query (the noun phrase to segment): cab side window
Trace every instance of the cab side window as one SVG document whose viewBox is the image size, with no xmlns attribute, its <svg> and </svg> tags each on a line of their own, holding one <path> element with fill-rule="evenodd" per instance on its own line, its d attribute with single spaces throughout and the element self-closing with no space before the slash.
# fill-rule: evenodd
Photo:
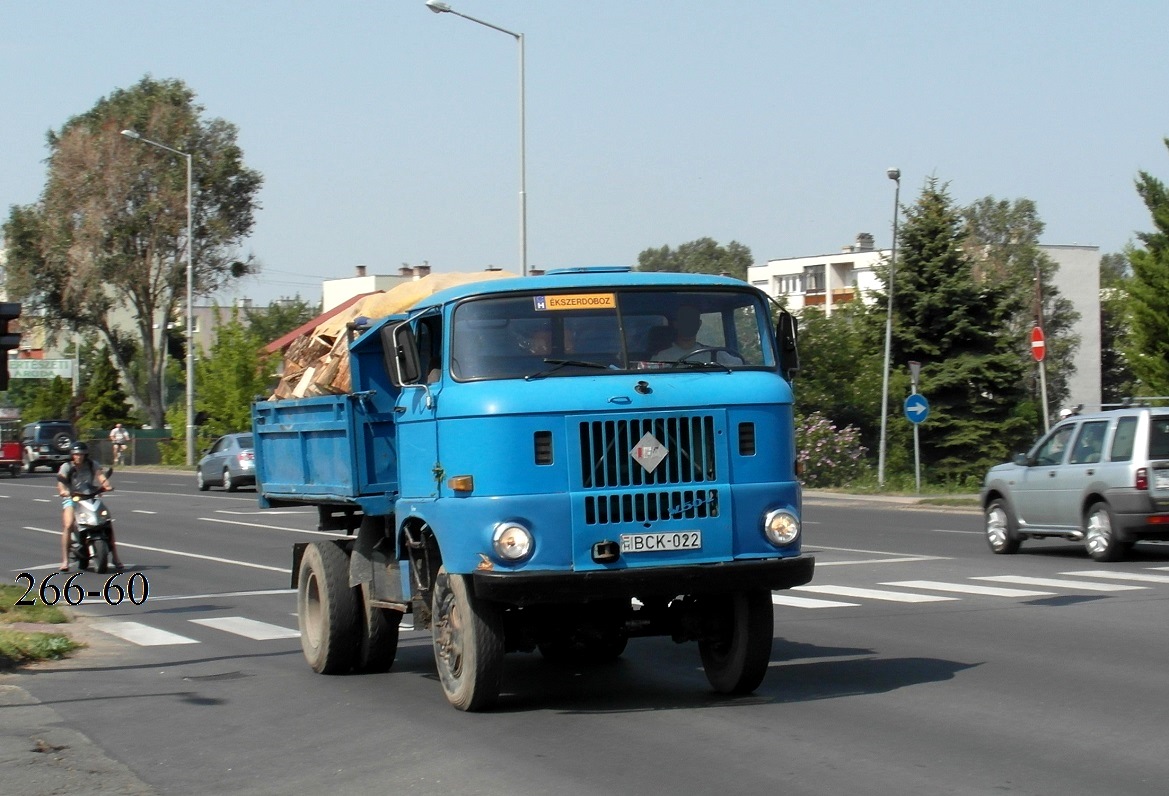
<svg viewBox="0 0 1169 796">
<path fill-rule="evenodd" d="M 1125 417 L 1118 420 L 1110 452 L 1110 460 L 1114 462 L 1130 461 L 1132 459 L 1138 418 L 1134 417 Z"/>
<path fill-rule="evenodd" d="M 1050 466 L 1062 463 L 1072 434 L 1076 426 L 1069 425 L 1057 428 L 1038 448 L 1035 455 L 1035 463 L 1040 466 Z"/>
<path fill-rule="evenodd" d="M 1149 444 L 1149 459 L 1164 459 L 1169 458 L 1169 417 L 1161 416 L 1151 416 L 1150 421 Z"/>
<path fill-rule="evenodd" d="M 1107 421 L 1083 423 L 1069 459 L 1069 464 L 1088 464 L 1100 462 L 1102 454 L 1104 439 L 1107 429 Z"/>
</svg>

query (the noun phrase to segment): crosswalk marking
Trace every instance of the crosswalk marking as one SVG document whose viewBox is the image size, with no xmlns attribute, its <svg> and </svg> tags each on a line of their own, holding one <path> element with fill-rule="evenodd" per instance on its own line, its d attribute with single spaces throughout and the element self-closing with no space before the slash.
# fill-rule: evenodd
<svg viewBox="0 0 1169 796">
<path fill-rule="evenodd" d="M 159 646 L 200 643 L 197 640 L 152 627 L 139 622 L 127 621 L 94 622 L 94 627 L 111 635 L 140 646 Z"/>
<path fill-rule="evenodd" d="M 232 616 L 189 620 L 193 623 L 216 629 L 255 640 L 264 640 L 298 638 L 300 635 L 299 631 L 243 617 Z"/>
<path fill-rule="evenodd" d="M 772 600 L 773 604 L 791 607 L 806 608 L 855 607 L 860 605 L 855 603 L 801 597 L 785 594 L 778 594 L 772 593 Z"/>
<path fill-rule="evenodd" d="M 1068 580 L 1007 575 L 1000 576 L 981 576 L 973 579 L 979 580 L 1027 585 L 1075 590 L 1106 592 L 1115 591 L 1125 591 L 1145 589 L 1149 587 L 1121 584 L 1115 584 L 1076 580 Z"/>
<path fill-rule="evenodd" d="M 1132 581 L 1156 583 L 1169 583 L 1169 575 L 1160 575 L 1148 573 L 1133 573 L 1103 570 L 1091 570 L 1093 571 L 1070 572 L 1059 573 L 1062 575 Z"/>
<path fill-rule="evenodd" d="M 794 588 L 794 590 L 848 597 L 865 598 L 895 602 L 916 603 L 951 601 L 957 598 L 932 595 L 914 594 L 844 586 L 818 585 L 805 585 Z"/>
<path fill-rule="evenodd" d="M 909 581 L 886 582 L 881 585 L 959 593 L 988 596 L 1015 597 L 1046 596 L 1052 595 L 1053 592 L 977 585 L 973 584 L 952 583 L 923 580 L 911 580 Z"/>
</svg>

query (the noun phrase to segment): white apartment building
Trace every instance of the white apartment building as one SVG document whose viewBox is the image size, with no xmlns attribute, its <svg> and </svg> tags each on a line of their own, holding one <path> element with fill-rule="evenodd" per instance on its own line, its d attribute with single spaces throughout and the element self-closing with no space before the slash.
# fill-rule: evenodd
<svg viewBox="0 0 1169 796">
<path fill-rule="evenodd" d="M 882 288 L 873 267 L 889 259 L 891 249 L 874 249 L 873 236 L 868 233 L 859 233 L 854 244 L 844 247 L 837 253 L 769 260 L 765 263 L 748 267 L 748 281 L 775 298 L 785 297 L 788 308 L 797 314 L 806 306 L 820 306 L 830 315 L 835 307 L 850 301 L 858 295 L 865 301 L 871 301 L 872 292 Z M 1072 330 L 1080 337 L 1080 344 L 1073 359 L 1076 371 L 1069 381 L 1069 405 L 1082 404 L 1087 411 L 1097 410 L 1101 404 L 1099 270 L 1100 254 L 1098 246 L 1062 245 L 1040 245 L 1040 249 L 1058 264 L 1053 282 L 1063 296 L 1072 302 L 1080 317 Z"/>
</svg>

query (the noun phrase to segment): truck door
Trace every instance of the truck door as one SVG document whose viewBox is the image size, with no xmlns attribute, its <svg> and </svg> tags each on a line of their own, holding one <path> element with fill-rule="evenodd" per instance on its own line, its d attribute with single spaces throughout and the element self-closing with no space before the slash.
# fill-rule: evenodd
<svg viewBox="0 0 1169 796">
<path fill-rule="evenodd" d="M 418 358 L 419 370 L 418 384 L 403 386 L 396 405 L 399 445 L 399 473 L 401 496 L 413 498 L 437 498 L 439 482 L 434 470 L 439 460 L 437 448 L 436 407 L 444 382 L 442 367 L 442 317 L 434 314 L 418 318 L 412 324 L 413 340 Z"/>
</svg>

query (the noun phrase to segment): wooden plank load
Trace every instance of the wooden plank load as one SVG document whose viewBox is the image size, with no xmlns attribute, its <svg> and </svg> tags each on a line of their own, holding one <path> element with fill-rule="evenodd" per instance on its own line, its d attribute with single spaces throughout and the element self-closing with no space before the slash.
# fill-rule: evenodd
<svg viewBox="0 0 1169 796">
<path fill-rule="evenodd" d="M 316 327 L 293 340 L 284 351 L 284 361 L 280 380 L 269 400 L 277 400 L 346 393 L 351 390 L 347 328 L 349 323 L 360 317 L 373 321 L 404 310 L 423 298 L 446 288 L 468 283 L 516 276 L 506 271 L 483 271 L 479 272 L 431 274 L 364 297 L 337 314 L 327 317 Z"/>
</svg>

